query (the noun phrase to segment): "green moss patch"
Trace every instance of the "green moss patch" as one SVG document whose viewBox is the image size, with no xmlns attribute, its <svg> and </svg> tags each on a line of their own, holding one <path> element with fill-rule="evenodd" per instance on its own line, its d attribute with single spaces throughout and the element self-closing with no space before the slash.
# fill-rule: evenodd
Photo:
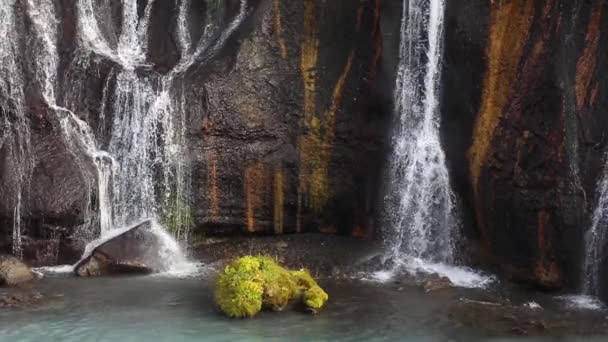
<svg viewBox="0 0 608 342">
<path fill-rule="evenodd" d="M 246 256 L 234 260 L 220 273 L 217 279 L 215 293 L 215 300 L 220 310 L 228 316 L 237 318 L 252 317 L 263 309 L 275 311 L 281 311 L 290 303 L 299 301 L 309 308 L 317 310 L 323 307 L 328 299 L 328 295 L 316 282 L 307 270 L 290 271 L 281 266 L 272 258 L 265 256 Z"/>
</svg>

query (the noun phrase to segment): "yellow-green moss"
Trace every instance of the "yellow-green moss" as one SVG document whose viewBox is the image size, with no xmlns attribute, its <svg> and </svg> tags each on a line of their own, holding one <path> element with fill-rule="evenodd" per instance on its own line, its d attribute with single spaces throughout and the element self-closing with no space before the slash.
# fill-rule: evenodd
<svg viewBox="0 0 608 342">
<path fill-rule="evenodd" d="M 263 309 L 279 311 L 286 307 L 292 300 L 300 300 L 307 306 L 314 309 L 321 309 L 328 299 L 328 295 L 318 285 L 306 270 L 290 271 L 278 265 L 274 259 L 264 256 L 246 256 L 235 260 L 229 264 L 219 276 L 216 284 L 215 299 L 220 310 L 230 317 L 249 317 L 253 316 Z"/>
<path fill-rule="evenodd" d="M 260 261 L 254 257 L 244 257 L 236 260 L 226 267 L 222 273 L 218 276 L 215 293 L 215 300 L 220 309 L 227 315 L 231 317 L 251 317 L 258 313 L 262 307 L 262 297 L 264 289 L 264 282 L 260 272 Z"/>
<path fill-rule="evenodd" d="M 314 286 L 304 291 L 303 300 L 304 304 L 308 307 L 314 309 L 319 309 L 323 307 L 329 298 L 328 294 L 324 290 L 318 286 Z"/>
<path fill-rule="evenodd" d="M 291 273 L 295 280 L 297 284 L 303 300 L 304 304 L 308 307 L 315 309 L 319 309 L 323 307 L 329 298 L 328 294 L 318 285 L 307 270 L 300 270 L 298 271 L 292 271 Z"/>
</svg>

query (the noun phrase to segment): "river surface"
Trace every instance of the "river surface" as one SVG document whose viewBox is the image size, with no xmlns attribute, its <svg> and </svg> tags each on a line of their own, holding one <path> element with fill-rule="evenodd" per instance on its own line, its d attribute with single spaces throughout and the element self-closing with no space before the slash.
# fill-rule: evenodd
<svg viewBox="0 0 608 342">
<path fill-rule="evenodd" d="M 224 318 L 213 305 L 213 271 L 203 275 L 184 279 L 155 276 L 94 278 L 47 278 L 37 281 L 30 290 L 39 291 L 49 302 L 26 309 L 0 309 L 0 341 L 293 341 L 542 341 L 604 341 L 608 339 L 607 318 L 608 312 L 601 310 L 586 310 L 569 306 L 569 302 L 555 296 L 510 289 L 444 289 L 427 293 L 423 287 L 410 281 L 391 281 L 387 283 L 348 279 L 321 279 L 320 283 L 330 295 L 330 301 L 325 309 L 315 315 L 294 311 L 275 313 L 263 313 L 252 319 L 237 320 Z"/>
</svg>

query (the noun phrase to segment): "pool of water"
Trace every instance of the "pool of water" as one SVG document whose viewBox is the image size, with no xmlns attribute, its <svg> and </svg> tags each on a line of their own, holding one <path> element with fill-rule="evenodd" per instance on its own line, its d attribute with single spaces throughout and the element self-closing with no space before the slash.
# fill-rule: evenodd
<svg viewBox="0 0 608 342">
<path fill-rule="evenodd" d="M 606 312 L 599 310 L 572 309 L 562 300 L 550 296 L 514 291 L 490 290 L 449 288 L 428 293 L 414 282 L 400 281 L 385 283 L 348 279 L 324 279 L 320 281 L 330 295 L 330 301 L 325 309 L 315 315 L 293 311 L 277 313 L 263 313 L 252 319 L 233 320 L 222 317 L 213 304 L 213 273 L 193 278 L 179 279 L 155 276 L 98 278 L 46 278 L 36 282 L 32 288 L 53 301 L 42 306 L 25 309 L 0 309 L 0 341 L 266 341 L 475 341 L 503 341 L 527 339 L 534 341 L 578 340 L 607 340 Z"/>
</svg>

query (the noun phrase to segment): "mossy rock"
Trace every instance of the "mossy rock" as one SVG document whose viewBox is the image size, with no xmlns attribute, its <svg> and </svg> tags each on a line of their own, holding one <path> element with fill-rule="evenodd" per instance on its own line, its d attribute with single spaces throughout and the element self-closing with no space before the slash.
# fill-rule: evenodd
<svg viewBox="0 0 608 342">
<path fill-rule="evenodd" d="M 215 299 L 220 310 L 230 317 L 240 318 L 253 316 L 263 309 L 275 311 L 281 311 L 290 303 L 294 301 L 301 301 L 308 307 L 315 310 L 322 308 L 328 299 L 328 295 L 316 282 L 307 270 L 291 271 L 281 266 L 272 258 L 265 256 L 245 256 L 231 262 L 218 277 L 215 292 Z"/>
</svg>

